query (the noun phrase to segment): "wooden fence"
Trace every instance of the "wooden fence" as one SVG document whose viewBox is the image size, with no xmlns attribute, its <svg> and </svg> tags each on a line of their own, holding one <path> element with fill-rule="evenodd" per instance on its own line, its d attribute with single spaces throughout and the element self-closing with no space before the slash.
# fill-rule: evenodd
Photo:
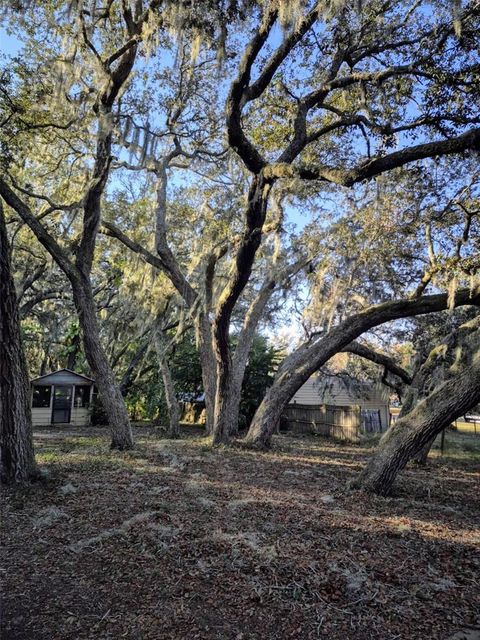
<svg viewBox="0 0 480 640">
<path fill-rule="evenodd" d="M 358 442 L 362 423 L 362 413 L 360 405 L 344 406 L 322 405 L 305 405 L 296 403 L 288 405 L 282 416 L 281 428 L 299 433 L 313 433 L 326 436 L 330 436 L 340 440 Z"/>
</svg>

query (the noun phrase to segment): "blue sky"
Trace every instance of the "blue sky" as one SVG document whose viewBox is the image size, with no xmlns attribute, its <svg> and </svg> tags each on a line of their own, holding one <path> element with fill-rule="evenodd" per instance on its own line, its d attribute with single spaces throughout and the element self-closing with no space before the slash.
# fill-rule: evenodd
<svg viewBox="0 0 480 640">
<path fill-rule="evenodd" d="M 7 57 L 16 55 L 22 47 L 22 43 L 15 35 L 7 33 L 4 27 L 0 26 L 0 54 L 7 56 Z M 303 215 L 295 208 L 289 205 L 285 207 L 285 212 L 289 223 L 294 224 L 297 230 L 299 231 L 308 223 L 309 219 L 308 215 Z"/>
<path fill-rule="evenodd" d="M 15 36 L 8 34 L 4 28 L 0 26 L 0 49 L 1 53 L 9 55 L 14 55 L 18 52 L 22 45 Z"/>
</svg>

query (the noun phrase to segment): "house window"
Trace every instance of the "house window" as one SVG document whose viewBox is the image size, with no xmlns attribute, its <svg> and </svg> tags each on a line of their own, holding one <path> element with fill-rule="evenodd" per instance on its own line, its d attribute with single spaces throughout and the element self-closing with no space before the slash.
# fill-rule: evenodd
<svg viewBox="0 0 480 640">
<path fill-rule="evenodd" d="M 88 407 L 90 403 L 90 393 L 91 385 L 79 385 L 75 387 L 75 392 L 74 407 Z"/>
<path fill-rule="evenodd" d="M 32 408 L 46 408 L 50 407 L 51 393 L 51 386 L 33 386 Z"/>
</svg>

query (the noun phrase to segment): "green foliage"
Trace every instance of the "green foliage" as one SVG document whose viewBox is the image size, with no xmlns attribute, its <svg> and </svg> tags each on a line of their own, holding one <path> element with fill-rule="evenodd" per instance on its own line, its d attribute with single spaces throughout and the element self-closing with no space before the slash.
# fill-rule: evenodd
<svg viewBox="0 0 480 640">
<path fill-rule="evenodd" d="M 59 353 L 61 359 L 65 361 L 65 366 L 68 367 L 69 361 L 73 358 L 74 361 L 80 347 L 80 328 L 77 320 L 72 320 L 68 326 L 63 337 L 64 344 Z"/>
<path fill-rule="evenodd" d="M 199 355 L 195 345 L 195 338 L 192 331 L 187 331 L 180 342 L 175 345 L 169 358 L 169 363 L 177 395 L 180 401 L 192 401 L 201 396 L 203 392 L 201 369 Z M 137 419 L 154 419 L 163 424 L 168 420 L 168 415 L 163 385 L 155 353 L 151 353 L 151 367 L 146 376 L 139 379 L 133 384 L 126 397 L 127 406 L 131 415 Z"/>
<path fill-rule="evenodd" d="M 267 338 L 261 335 L 256 335 L 253 342 L 248 361 L 242 386 L 242 391 L 240 407 L 239 425 L 240 429 L 245 429 L 249 426 L 255 412 L 262 400 L 268 387 L 271 386 L 276 368 L 281 358 L 281 353 L 268 342 Z"/>
<path fill-rule="evenodd" d="M 282 353 L 270 344 L 267 338 L 261 335 L 256 335 L 253 342 L 242 386 L 239 423 L 241 429 L 247 428 L 268 387 L 272 384 L 273 377 Z M 169 363 L 177 395 L 181 402 L 192 402 L 203 396 L 203 390 L 200 361 L 193 332 L 187 331 L 180 342 L 175 346 L 169 359 Z M 163 385 L 153 353 L 148 373 L 135 381 L 126 397 L 126 403 L 133 420 L 155 420 L 162 424 L 168 422 L 168 415 Z M 231 341 L 234 347 L 236 339 L 234 335 Z"/>
</svg>

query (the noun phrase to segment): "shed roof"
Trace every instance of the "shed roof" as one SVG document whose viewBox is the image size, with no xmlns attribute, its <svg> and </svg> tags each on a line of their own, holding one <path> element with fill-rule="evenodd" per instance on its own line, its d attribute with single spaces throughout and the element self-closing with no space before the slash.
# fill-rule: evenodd
<svg viewBox="0 0 480 640">
<path fill-rule="evenodd" d="M 380 383 L 374 384 L 370 384 L 353 378 L 324 376 L 313 374 L 297 391 L 289 403 L 309 404 L 313 405 L 320 404 L 345 405 L 360 404 L 360 405 L 379 404 L 388 404 L 389 397 L 391 392 L 389 388 Z"/>
<path fill-rule="evenodd" d="M 77 378 L 82 381 L 87 381 L 91 383 L 95 383 L 95 380 L 82 374 L 78 373 L 66 368 L 63 368 L 58 370 L 35 378 L 30 381 L 33 383 L 49 378 L 53 378 L 57 376 L 61 376 L 66 373 Z"/>
</svg>

